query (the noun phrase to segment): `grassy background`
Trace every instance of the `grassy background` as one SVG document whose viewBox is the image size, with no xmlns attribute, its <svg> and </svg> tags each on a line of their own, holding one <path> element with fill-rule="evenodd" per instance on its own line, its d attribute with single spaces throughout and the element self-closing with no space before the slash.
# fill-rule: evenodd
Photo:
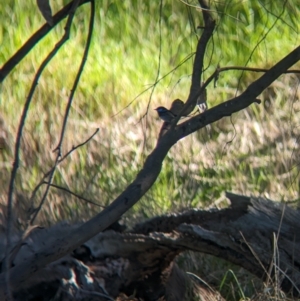
<svg viewBox="0 0 300 301">
<path fill-rule="evenodd" d="M 104 1 L 97 4 L 95 29 L 89 57 L 73 103 L 63 147 L 64 152 L 87 138 L 99 126 L 100 131 L 93 141 L 72 154 L 58 169 L 54 182 L 103 204 L 109 204 L 134 177 L 145 157 L 154 146 L 161 123 L 152 110 L 159 104 L 167 106 L 176 98 L 186 99 L 189 89 L 193 58 L 187 59 L 194 51 L 201 30 L 194 29 L 198 25 L 202 25 L 201 12 L 178 1 L 164 1 L 161 16 L 159 5 L 137 1 L 119 2 Z M 297 162 L 297 118 L 298 80 L 295 75 L 282 76 L 262 97 L 265 105 L 255 106 L 221 121 L 183 140 L 174 147 L 166 159 L 163 170 L 156 184 L 131 213 L 140 214 L 147 217 L 183 207 L 215 206 L 224 203 L 223 191 L 228 190 L 246 194 L 262 195 L 277 200 L 288 200 L 298 198 L 297 168 L 292 169 Z M 204 80 L 214 71 L 217 65 L 224 66 L 237 65 L 259 67 L 269 67 L 293 49 L 299 41 L 297 23 L 298 9 L 289 2 L 274 6 L 235 1 L 220 6 L 213 2 L 212 10 L 217 22 L 217 29 L 207 51 Z M 57 145 L 67 99 L 80 62 L 86 39 L 89 10 L 89 5 L 84 5 L 77 12 L 69 41 L 51 62 L 40 80 L 28 115 L 22 147 L 22 159 L 16 191 L 27 198 L 41 177 L 52 165 L 55 155 L 52 151 Z M 14 140 L 22 108 L 34 75 L 41 62 L 63 34 L 63 21 L 21 62 L 1 85 L 1 109 L 6 147 L 1 153 L 1 179 L 7 184 L 12 160 Z M 1 44 L 0 61 L 2 65 L 44 22 L 36 6 L 29 3 L 10 1 L 1 12 L 2 27 L 0 37 Z M 236 71 L 229 71 L 221 74 L 216 88 L 212 84 L 208 89 L 208 102 L 210 107 L 237 94 L 261 74 Z M 64 193 L 52 190 L 49 199 L 46 220 L 87 218 L 99 210 L 74 199 L 66 201 Z M 52 4 L 54 13 L 66 2 L 59 1 Z M 7 186 L 3 184 L 1 192 L 4 200 Z M 153 86 L 158 72 L 162 80 Z"/>
<path fill-rule="evenodd" d="M 174 98 L 187 99 L 193 62 L 193 55 L 201 30 L 195 27 L 203 24 L 201 12 L 195 8 L 197 0 L 187 5 L 180 1 L 164 0 L 160 14 L 159 1 L 105 1 L 97 1 L 96 20 L 91 49 L 71 110 L 63 146 L 63 153 L 85 140 L 99 127 L 99 132 L 91 142 L 72 153 L 58 168 L 53 183 L 63 186 L 104 206 L 108 204 L 131 182 L 142 165 L 145 157 L 154 147 L 161 124 L 153 110 L 158 105 L 169 106 Z M 222 207 L 228 204 L 223 194 L 226 190 L 249 195 L 259 195 L 280 201 L 299 199 L 298 154 L 299 131 L 297 115 L 299 108 L 299 83 L 297 75 L 284 75 L 261 95 L 262 105 L 256 105 L 222 120 L 186 138 L 175 145 L 165 160 L 162 172 L 154 186 L 124 218 L 126 223 L 132 224 L 155 215 L 193 207 Z M 86 40 L 89 14 L 89 4 L 78 8 L 72 27 L 70 39 L 48 66 L 39 82 L 29 111 L 22 142 L 21 164 L 17 176 L 15 210 L 16 226 L 22 228 L 27 218 L 28 207 L 37 205 L 45 187 L 41 187 L 33 204 L 28 201 L 35 186 L 53 164 L 66 104 L 82 55 Z M 273 4 L 266 1 L 237 1 L 211 2 L 213 15 L 217 22 L 217 29 L 209 45 L 205 60 L 204 79 L 208 78 L 218 65 L 222 67 L 234 65 L 268 68 L 296 47 L 299 43 L 299 10 L 296 0 Z M 13 71 L 0 86 L 1 133 L 3 148 L 0 153 L 1 204 L 5 204 L 13 156 L 14 141 L 23 106 L 35 73 L 41 62 L 64 33 L 64 21 L 47 35 Z M 9 0 L 0 9 L 0 66 L 45 22 L 34 2 Z M 51 224 L 61 220 L 77 221 L 86 219 L 98 212 L 100 208 L 52 188 L 37 222 L 41 224 Z M 229 70 L 221 74 L 216 87 L 211 84 L 208 88 L 208 103 L 211 107 L 238 94 L 261 74 Z M 58 11 L 68 1 L 51 1 L 53 12 Z M 160 80 L 154 85 L 158 73 Z"/>
</svg>

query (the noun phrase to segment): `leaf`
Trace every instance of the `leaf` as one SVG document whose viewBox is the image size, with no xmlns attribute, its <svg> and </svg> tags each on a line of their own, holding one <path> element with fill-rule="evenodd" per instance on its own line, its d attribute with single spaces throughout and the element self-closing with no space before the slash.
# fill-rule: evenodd
<svg viewBox="0 0 300 301">
<path fill-rule="evenodd" d="M 49 0 L 37 0 L 37 4 L 40 11 L 47 22 L 50 26 L 53 26 L 53 21 L 51 8 L 49 2 Z"/>
</svg>

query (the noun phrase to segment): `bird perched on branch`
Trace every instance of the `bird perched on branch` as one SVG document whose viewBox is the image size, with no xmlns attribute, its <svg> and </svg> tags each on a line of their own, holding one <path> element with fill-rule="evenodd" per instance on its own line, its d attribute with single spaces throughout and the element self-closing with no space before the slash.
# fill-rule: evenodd
<svg viewBox="0 0 300 301">
<path fill-rule="evenodd" d="M 184 106 L 184 102 L 183 101 L 179 99 L 175 99 L 172 103 L 172 106 L 171 104 L 170 110 L 173 114 L 178 116 L 181 113 Z"/>
<path fill-rule="evenodd" d="M 172 120 L 177 116 L 174 114 L 169 110 L 162 106 L 159 107 L 155 109 L 157 112 L 160 118 L 164 121 L 169 123 L 173 121 Z"/>
</svg>

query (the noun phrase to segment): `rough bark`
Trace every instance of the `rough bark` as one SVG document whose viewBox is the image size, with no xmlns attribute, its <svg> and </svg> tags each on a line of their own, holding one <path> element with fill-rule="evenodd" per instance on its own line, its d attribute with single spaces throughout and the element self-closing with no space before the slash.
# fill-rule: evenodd
<svg viewBox="0 0 300 301">
<path fill-rule="evenodd" d="M 106 300 L 131 296 L 132 300 L 177 300 L 190 300 L 191 296 L 201 296 L 202 300 L 222 300 L 221 296 L 202 281 L 185 273 L 175 263 L 176 255 L 188 250 L 210 254 L 240 266 L 266 281 L 281 280 L 277 284 L 283 291 L 294 296 L 299 296 L 300 284 L 300 260 L 299 256 L 300 226 L 300 212 L 283 204 L 264 199 L 241 196 L 227 193 L 232 205 L 227 209 L 206 211 L 193 209 L 180 213 L 157 217 L 135 226 L 132 230 L 122 233 L 111 230 L 99 234 L 66 256 L 50 264 L 27 279 L 22 285 L 14 290 L 15 300 L 33 300 L 38 297 L 42 300 Z M 46 246 L 50 248 L 71 231 L 75 231 L 81 226 L 75 225 L 60 224 L 48 229 L 36 228 L 30 232 L 15 258 L 13 258 L 12 265 L 18 265 L 35 255 Z M 19 241 L 17 235 L 14 240 Z"/>
</svg>

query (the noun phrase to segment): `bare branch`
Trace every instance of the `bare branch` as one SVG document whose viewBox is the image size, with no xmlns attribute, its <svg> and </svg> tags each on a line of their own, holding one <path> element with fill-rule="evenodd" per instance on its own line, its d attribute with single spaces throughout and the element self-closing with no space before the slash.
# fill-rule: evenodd
<svg viewBox="0 0 300 301">
<path fill-rule="evenodd" d="M 77 194 L 66 188 L 52 183 L 50 184 L 49 182 L 43 181 L 43 184 L 46 184 L 52 187 L 56 188 L 60 190 L 62 190 L 80 199 L 86 201 L 86 202 L 102 208 L 105 208 L 105 206 L 103 206 L 88 199 L 78 194 Z"/>
<path fill-rule="evenodd" d="M 113 203 L 93 218 L 75 230 L 68 234 L 68 236 L 61 239 L 54 245 L 46 247 L 25 262 L 14 267 L 10 271 L 10 280 L 12 289 L 22 286 L 28 277 L 36 272 L 47 264 L 56 260 L 67 254 L 110 225 L 133 206 L 150 188 L 156 180 L 161 170 L 163 160 L 172 146 L 181 139 L 199 129 L 226 116 L 228 116 L 248 106 L 253 102 L 257 102 L 256 97 L 276 79 L 284 72 L 296 63 L 300 58 L 300 47 L 298 47 L 248 87 L 244 93 L 237 97 L 219 105 L 177 126 L 174 131 L 172 130 L 167 131 L 159 140 L 155 148 L 147 158 L 142 169 L 138 174 L 135 180 L 117 197 Z M 0 276 L 0 299 L 4 299 L 4 278 L 2 273 Z"/>
<path fill-rule="evenodd" d="M 57 165 L 64 161 L 73 151 L 80 147 L 85 145 L 87 143 L 98 133 L 99 129 L 99 127 L 87 140 L 77 145 L 72 147 L 72 149 L 67 152 L 63 157 L 59 158 Z M 44 183 L 46 178 L 52 174 L 55 168 L 55 166 L 54 166 L 47 172 L 46 172 L 41 180 L 36 186 L 34 189 L 30 198 L 31 203 L 32 203 L 35 197 L 37 192 L 39 189 Z M 49 183 L 49 181 L 46 182 Z"/>
<path fill-rule="evenodd" d="M 95 135 L 99 132 L 99 128 L 96 129 L 96 130 L 88 139 L 81 143 L 77 145 L 72 147 L 72 149 L 67 152 L 63 157 L 59 159 L 59 163 L 61 162 L 72 153 L 72 152 L 88 143 L 91 139 L 92 140 Z"/>
<path fill-rule="evenodd" d="M 62 158 L 59 158 L 57 165 L 59 164 L 67 158 L 72 152 L 78 148 L 83 146 L 87 143 L 98 133 L 99 129 L 99 127 L 88 139 L 81 143 L 77 145 L 72 147 L 72 149 L 67 152 Z M 55 166 L 51 168 L 51 170 L 46 173 L 43 178 L 37 185 L 33 191 L 30 200 L 32 202 L 39 188 L 44 184 L 49 184 L 49 181 L 46 182 L 45 180 L 48 176 L 52 174 L 55 168 Z M 49 185 L 58 189 L 64 190 L 80 199 L 86 200 L 85 201 L 100 207 L 105 208 L 105 206 L 102 206 L 79 195 L 65 188 L 59 186 L 57 185 L 51 184 Z M 26 229 L 23 234 L 22 237 L 18 243 L 19 246 L 21 246 L 24 239 L 24 236 L 29 230 L 35 228 L 31 226 L 29 226 L 33 223 L 29 222 L 26 227 Z M 19 250 L 20 249 L 15 249 L 13 253 L 13 256 L 10 256 L 10 263 L 12 260 L 12 258 L 16 256 Z M 34 214 L 35 210 L 30 210 L 30 214 Z"/>
<path fill-rule="evenodd" d="M 81 63 L 77 74 L 69 97 L 67 106 L 64 118 L 61 134 L 59 143 L 55 150 L 56 151 L 57 150 L 60 157 L 61 151 L 61 146 L 63 139 L 65 131 L 67 121 L 69 113 L 72 103 L 74 95 L 80 79 L 83 70 L 86 62 L 91 42 L 92 35 L 93 31 L 95 14 L 95 5 L 94 0 L 91 0 L 91 11 L 90 18 L 88 35 L 86 44 Z"/>
<path fill-rule="evenodd" d="M 229 66 L 225 67 L 219 67 L 217 71 L 219 73 L 232 70 L 239 70 L 253 72 L 266 72 L 270 69 L 260 68 L 251 67 L 239 66 Z M 296 74 L 300 73 L 300 70 L 298 69 L 290 69 L 285 71 L 281 74 Z"/>
<path fill-rule="evenodd" d="M 70 30 L 74 15 L 79 3 L 79 0 L 74 0 L 72 4 L 72 6 L 69 12 L 69 15 L 65 29 L 65 33 L 63 37 L 60 42 L 63 43 L 67 40 L 69 39 Z M 34 222 L 34 221 L 42 207 L 45 201 L 49 191 L 51 185 L 47 185 L 46 189 L 38 207 L 34 212 L 31 220 L 30 223 L 31 226 Z M 50 174 L 49 177 L 48 183 L 51 184 L 53 177 L 61 155 L 60 147 L 57 149 L 59 150 L 56 157 L 55 162 L 53 169 Z M 71 105 L 72 100 L 74 93 L 74 91 L 72 95 L 72 92 L 69 98 L 68 106 Z M 64 121 L 64 125 L 65 127 L 66 119 L 67 121 L 66 115 Z M 61 139 L 59 145 L 60 146 L 62 142 L 62 136 L 61 135 Z M 87 45 L 89 45 L 89 40 L 88 38 Z M 75 83 L 78 77 L 78 73 L 75 81 Z M 79 70 L 79 74 L 81 74 L 81 70 Z M 88 36 L 91 35 L 90 31 Z M 64 127 L 63 128 L 62 132 L 64 131 Z M 91 3 L 93 2 L 92 0 Z M 75 91 L 76 87 L 74 90 Z"/>
<path fill-rule="evenodd" d="M 48 55 L 44 60 L 40 66 L 35 76 L 25 103 L 24 106 L 16 138 L 15 149 L 14 161 L 10 179 L 7 204 L 7 217 L 6 238 L 7 242 L 6 247 L 5 261 L 4 266 L 5 266 L 8 295 L 10 295 L 9 288 L 9 270 L 10 264 L 9 259 L 9 255 L 11 243 L 11 234 L 12 214 L 13 196 L 14 184 L 18 169 L 19 165 L 19 156 L 22 134 L 30 104 L 36 87 L 39 79 L 41 75 L 45 68 L 52 59 L 63 45 L 67 41 L 69 37 L 70 28 L 73 17 L 72 10 L 73 6 L 72 6 L 65 30 L 65 34 Z M 36 216 L 37 212 L 33 217 L 33 221 Z M 57 159 L 55 164 L 57 164 L 58 157 Z"/>
<path fill-rule="evenodd" d="M 290 53 L 277 64 L 271 68 L 263 75 L 257 80 L 252 83 L 241 95 L 216 106 L 209 110 L 192 118 L 185 122 L 179 125 L 176 129 L 178 135 L 178 139 L 185 137 L 201 128 L 222 118 L 222 117 L 229 116 L 234 113 L 244 109 L 254 102 L 259 103 L 259 102 L 256 98 L 275 80 L 283 73 L 292 66 L 298 61 L 300 60 L 300 46 Z M 200 95 L 202 87 L 198 93 Z"/>
<path fill-rule="evenodd" d="M 212 37 L 215 26 L 215 22 L 212 17 L 208 6 L 205 0 L 199 0 L 199 5 L 203 8 L 202 11 L 205 24 L 204 30 L 198 42 L 197 46 L 195 59 L 193 69 L 192 80 L 189 97 L 188 98 L 180 113 L 174 119 L 171 125 L 171 130 L 175 130 L 174 129 L 181 116 L 188 116 L 194 109 L 201 94 L 205 92 L 205 87 L 201 87 L 201 77 L 203 66 L 204 58 L 206 47 L 211 37 Z M 162 129 L 160 136 L 164 133 L 164 129 Z"/>
<path fill-rule="evenodd" d="M 202 11 L 205 24 L 203 32 L 198 42 L 197 46 L 195 59 L 193 69 L 192 77 L 192 81 L 189 95 L 185 106 L 181 116 L 184 115 L 186 116 L 191 113 L 194 109 L 196 105 L 198 97 L 194 97 L 197 93 L 201 87 L 201 78 L 203 67 L 204 57 L 207 45 L 209 41 L 212 36 L 215 26 L 215 22 L 212 18 L 211 13 L 207 4 L 205 0 L 200 0 L 199 3 L 203 9 Z"/>
<path fill-rule="evenodd" d="M 37 215 L 41 209 L 47 197 L 54 174 L 57 165 L 61 156 L 61 147 L 63 140 L 66 126 L 69 113 L 75 92 L 86 61 L 91 41 L 92 34 L 93 30 L 95 13 L 95 5 L 94 0 L 91 0 L 91 11 L 90 15 L 89 30 L 86 45 L 83 55 L 81 63 L 77 74 L 69 97 L 67 106 L 62 127 L 60 139 L 58 145 L 54 151 L 58 150 L 56 159 L 55 164 L 49 176 L 48 184 L 46 188 L 45 192 L 38 207 L 35 211 L 30 223 L 32 225 Z M 71 23 L 72 18 L 73 20 L 75 9 L 76 11 L 79 1 L 79 0 L 73 2 L 73 5 L 70 11 L 70 14 L 66 28 L 66 32 L 69 30 Z"/>
<path fill-rule="evenodd" d="M 74 15 L 74 13 L 78 5 L 79 0 L 77 0 L 72 3 L 71 9 L 69 11 L 70 14 L 65 29 L 65 33 L 61 40 L 56 44 L 54 48 L 48 55 L 42 63 L 39 68 L 35 76 L 25 103 L 22 114 L 18 130 L 17 135 L 15 146 L 15 153 L 13 166 L 11 174 L 8 195 L 7 206 L 7 210 L 6 245 L 5 259 L 4 263 L 4 267 L 6 278 L 7 290 L 8 298 L 11 299 L 12 297 L 10 292 L 9 277 L 9 270 L 10 266 L 9 255 L 11 244 L 12 211 L 13 202 L 13 198 L 14 184 L 18 169 L 19 165 L 19 156 L 21 141 L 22 134 L 30 104 L 36 87 L 39 79 L 43 71 L 48 64 L 62 46 L 68 39 L 71 25 Z M 47 195 L 49 190 L 49 185 L 46 190 L 38 208 L 35 212 L 33 217 L 30 224 L 32 224 L 42 206 Z M 51 183 L 54 173 L 55 167 L 50 175 L 49 182 Z M 60 152 L 56 159 L 55 166 L 59 163 Z M 89 31 L 89 38 L 87 43 L 89 46 L 91 33 Z M 84 61 L 86 58 L 86 52 L 85 50 Z M 93 16 L 91 19 L 94 19 L 94 13 Z M 81 68 L 84 67 L 82 63 Z M 77 82 L 75 86 L 76 88 Z M 78 75 L 77 78 L 78 81 Z"/>
<path fill-rule="evenodd" d="M 22 59 L 28 54 L 39 41 L 43 38 L 58 24 L 65 18 L 69 15 L 70 10 L 72 7 L 75 0 L 68 4 L 53 16 L 53 25 L 52 27 L 47 23 L 42 26 L 35 34 L 31 36 L 25 44 L 4 64 L 0 70 L 0 84 L 4 80 L 17 64 L 19 64 Z M 80 0 L 78 6 L 80 6 L 92 0 Z"/>
</svg>

